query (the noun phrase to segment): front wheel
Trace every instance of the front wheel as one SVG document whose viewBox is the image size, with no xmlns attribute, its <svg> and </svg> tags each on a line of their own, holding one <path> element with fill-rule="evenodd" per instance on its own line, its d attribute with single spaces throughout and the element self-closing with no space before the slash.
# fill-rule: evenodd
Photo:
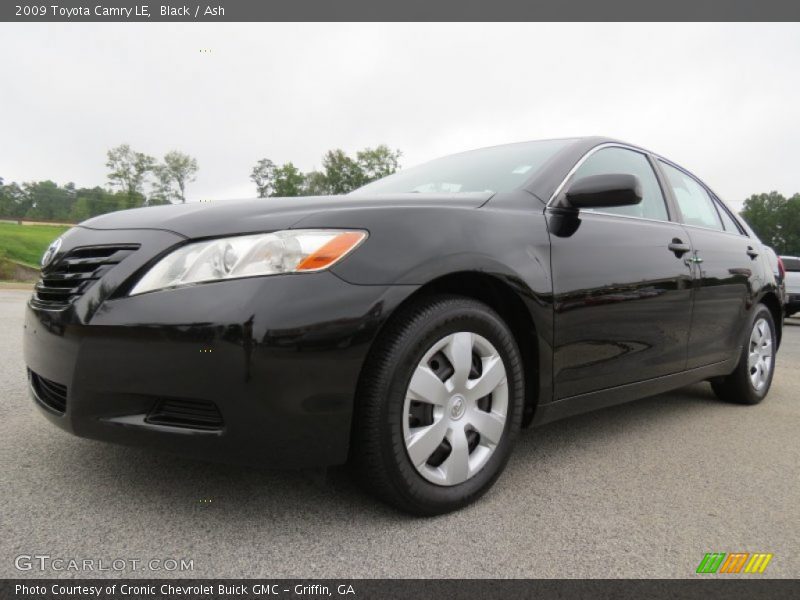
<svg viewBox="0 0 800 600">
<path fill-rule="evenodd" d="M 435 515 L 455 510 L 475 500 L 491 486 L 503 470 L 520 427 L 524 385 L 521 358 L 513 336 L 505 323 L 490 307 L 474 300 L 455 296 L 439 296 L 420 301 L 396 316 L 375 346 L 367 362 L 358 395 L 354 457 L 368 489 L 386 501 L 408 512 L 419 515 Z"/>
<path fill-rule="evenodd" d="M 768 308 L 760 303 L 754 312 L 750 322 L 750 333 L 735 371 L 726 377 L 712 381 L 712 387 L 716 395 L 722 400 L 740 404 L 756 404 L 762 401 L 769 391 L 774 373 L 776 345 L 777 340 L 773 318 Z"/>
</svg>

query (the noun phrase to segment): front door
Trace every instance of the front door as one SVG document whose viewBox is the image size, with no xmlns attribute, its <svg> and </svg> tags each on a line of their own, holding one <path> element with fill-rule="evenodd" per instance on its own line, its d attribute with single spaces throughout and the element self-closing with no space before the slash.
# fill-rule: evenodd
<svg viewBox="0 0 800 600">
<path fill-rule="evenodd" d="M 643 200 L 639 205 L 580 211 L 578 217 L 567 218 L 566 224 L 558 209 L 548 209 L 552 251 L 551 255 L 554 293 L 554 379 L 556 399 L 675 373 L 685 369 L 692 299 L 691 265 L 684 260 L 691 255 L 691 246 L 685 228 L 670 219 L 665 198 L 649 158 L 645 154 L 621 147 L 606 147 L 596 151 L 585 160 L 566 184 L 586 176 L 610 173 L 628 173 L 637 176 L 642 184 Z"/>
</svg>

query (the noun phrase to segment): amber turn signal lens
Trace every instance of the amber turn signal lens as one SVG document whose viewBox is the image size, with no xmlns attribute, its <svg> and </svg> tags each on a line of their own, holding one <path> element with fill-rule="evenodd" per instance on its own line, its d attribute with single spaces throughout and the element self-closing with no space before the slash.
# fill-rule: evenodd
<svg viewBox="0 0 800 600">
<path fill-rule="evenodd" d="M 323 269 L 329 267 L 347 254 L 366 238 L 366 233 L 359 231 L 349 231 L 341 233 L 326 243 L 321 247 L 301 261 L 296 268 L 296 271 L 313 271 Z"/>
</svg>

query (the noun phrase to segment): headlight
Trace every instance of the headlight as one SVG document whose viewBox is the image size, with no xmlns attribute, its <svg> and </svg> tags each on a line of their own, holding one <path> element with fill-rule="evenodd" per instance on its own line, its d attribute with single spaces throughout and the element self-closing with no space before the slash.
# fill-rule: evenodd
<svg viewBox="0 0 800 600">
<path fill-rule="evenodd" d="M 133 288 L 130 295 L 195 283 L 238 278 L 300 272 L 312 272 L 327 269 L 357 247 L 368 235 L 363 231 L 321 230 L 289 230 L 265 234 L 238 236 L 188 244 L 170 253 L 154 265 Z"/>
</svg>

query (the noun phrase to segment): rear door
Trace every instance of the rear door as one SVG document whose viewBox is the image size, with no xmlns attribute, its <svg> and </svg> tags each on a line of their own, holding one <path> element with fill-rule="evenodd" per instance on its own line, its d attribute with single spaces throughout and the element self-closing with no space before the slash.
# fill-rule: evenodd
<svg viewBox="0 0 800 600">
<path fill-rule="evenodd" d="M 758 258 L 761 247 L 759 242 L 748 237 L 725 206 L 700 182 L 686 171 L 659 159 L 658 164 L 664 175 L 693 248 L 693 253 L 689 258 L 694 270 L 695 295 L 688 350 L 687 369 L 720 362 L 738 356 L 743 332 L 754 297 L 754 291 L 763 285 L 762 263 Z"/>
<path fill-rule="evenodd" d="M 640 205 L 593 210 L 583 209 L 576 216 L 566 216 L 556 208 L 548 208 L 547 214 L 551 237 L 551 262 L 555 297 L 554 364 L 555 398 L 562 398 L 678 372 L 685 367 L 691 309 L 691 269 L 683 258 L 692 254 L 686 231 L 679 223 L 670 220 L 670 210 L 650 159 L 646 154 L 626 147 L 612 146 L 597 149 L 583 161 L 563 187 L 568 188 L 571 182 L 586 176 L 611 173 L 633 174 L 639 178 L 643 189 L 643 201 Z"/>
</svg>

